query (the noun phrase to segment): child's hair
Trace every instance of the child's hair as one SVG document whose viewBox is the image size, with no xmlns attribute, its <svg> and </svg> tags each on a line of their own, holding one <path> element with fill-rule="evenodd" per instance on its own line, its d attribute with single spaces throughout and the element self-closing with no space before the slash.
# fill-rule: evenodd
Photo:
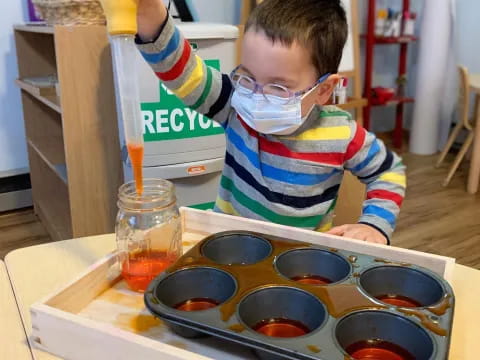
<svg viewBox="0 0 480 360">
<path fill-rule="evenodd" d="M 337 72 L 341 59 L 348 32 L 348 26 L 345 12 L 339 0 L 265 0 L 255 8 L 248 20 L 245 30 L 253 29 L 257 31 L 263 31 L 272 42 L 280 41 L 284 45 L 289 46 L 295 41 L 311 51 L 311 59 L 320 76 L 329 73 L 333 74 Z"/>
</svg>

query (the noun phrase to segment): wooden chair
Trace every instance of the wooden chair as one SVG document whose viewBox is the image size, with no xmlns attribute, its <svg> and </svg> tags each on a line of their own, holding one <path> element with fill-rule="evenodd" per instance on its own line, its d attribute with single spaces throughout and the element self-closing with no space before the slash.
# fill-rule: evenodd
<svg viewBox="0 0 480 360">
<path fill-rule="evenodd" d="M 335 216 L 333 220 L 333 225 L 336 226 L 347 224 L 353 224 L 357 223 L 360 216 L 361 216 L 363 204 L 366 196 L 366 186 L 362 183 L 353 175 L 350 172 L 346 171 L 340 188 L 337 203 L 335 210 Z"/>
<path fill-rule="evenodd" d="M 435 166 L 439 168 L 459 134 L 464 129 L 468 131 L 468 135 L 449 170 L 446 178 L 443 183 L 443 186 L 448 186 L 458 167 L 473 143 L 474 135 L 474 127 L 469 118 L 470 101 L 469 80 L 469 76 L 467 68 L 463 66 L 458 66 L 460 80 L 459 89 L 458 111 L 459 115 L 459 120 L 457 124 L 450 135 L 450 136 L 445 147 L 441 153 Z M 477 96 L 475 108 L 477 108 L 479 100 Z"/>
</svg>

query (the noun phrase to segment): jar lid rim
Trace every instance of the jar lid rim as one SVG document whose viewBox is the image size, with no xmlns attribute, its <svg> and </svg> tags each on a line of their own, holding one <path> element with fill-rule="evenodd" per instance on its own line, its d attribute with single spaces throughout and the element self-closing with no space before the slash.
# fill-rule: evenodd
<svg viewBox="0 0 480 360">
<path fill-rule="evenodd" d="M 139 203 L 162 201 L 175 199 L 174 184 L 168 180 L 160 179 L 147 178 L 143 180 L 143 193 L 140 195 L 136 192 L 135 181 L 131 181 L 123 184 L 119 187 L 118 194 L 119 200 L 129 202 L 141 204 Z"/>
</svg>

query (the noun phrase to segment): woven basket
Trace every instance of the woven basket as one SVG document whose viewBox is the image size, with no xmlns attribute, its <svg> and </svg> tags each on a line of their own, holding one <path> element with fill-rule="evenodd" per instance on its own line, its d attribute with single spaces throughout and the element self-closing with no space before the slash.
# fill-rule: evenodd
<svg viewBox="0 0 480 360">
<path fill-rule="evenodd" d="M 105 24 L 106 20 L 99 0 L 33 0 L 32 2 L 48 25 L 82 25 Z"/>
</svg>

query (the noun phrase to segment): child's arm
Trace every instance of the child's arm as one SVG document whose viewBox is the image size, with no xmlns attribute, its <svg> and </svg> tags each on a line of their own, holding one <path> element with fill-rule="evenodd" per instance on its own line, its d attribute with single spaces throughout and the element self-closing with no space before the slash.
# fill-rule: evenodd
<svg viewBox="0 0 480 360">
<path fill-rule="evenodd" d="M 382 234 L 389 240 L 395 228 L 397 218 L 405 195 L 406 183 L 405 167 L 398 156 L 386 148 L 382 141 L 378 140 L 374 134 L 367 132 L 364 128 L 353 124 L 352 129 L 352 138 L 346 152 L 345 167 L 367 185 L 367 195 L 359 223 L 368 225 L 370 228 L 366 228 L 352 226 L 333 229 L 332 233 L 354 237 L 351 233 L 356 232 L 364 240 L 376 242 L 377 237 L 375 233 L 370 232 L 371 227 Z"/>
<path fill-rule="evenodd" d="M 160 80 L 188 106 L 193 109 L 220 123 L 224 123 L 227 119 L 230 108 L 230 98 L 233 88 L 228 76 L 208 66 L 196 55 L 187 41 L 175 26 L 168 14 L 161 0 L 141 0 L 138 12 L 138 36 L 137 41 L 139 49 L 144 58 L 149 64 Z"/>
</svg>

